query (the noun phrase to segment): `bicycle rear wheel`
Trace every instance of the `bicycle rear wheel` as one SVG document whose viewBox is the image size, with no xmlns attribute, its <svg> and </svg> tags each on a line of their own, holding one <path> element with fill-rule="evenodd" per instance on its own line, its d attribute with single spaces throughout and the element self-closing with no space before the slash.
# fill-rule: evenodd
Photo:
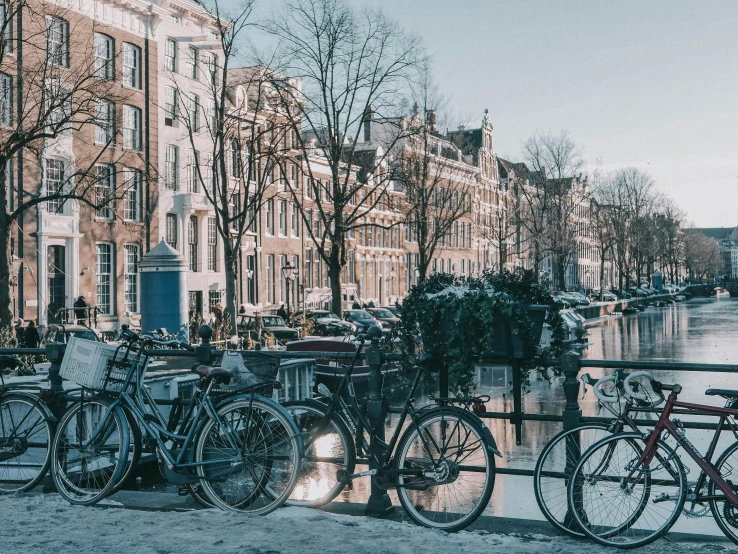
<svg viewBox="0 0 738 554">
<path fill-rule="evenodd" d="M 568 509 L 567 496 L 567 488 L 570 476 L 582 453 L 595 443 L 611 434 L 605 424 L 585 424 L 574 429 L 566 430 L 559 433 L 547 444 L 538 459 L 534 473 L 534 489 L 536 500 L 541 511 L 548 521 L 559 530 L 574 537 L 585 537 L 584 533 L 577 528 Z"/>
<path fill-rule="evenodd" d="M 483 430 L 484 423 L 472 414 L 459 410 L 433 409 L 408 428 L 400 440 L 395 461 L 395 469 L 415 472 L 397 475 L 397 494 L 408 515 L 418 524 L 451 532 L 461 530 L 475 521 L 485 508 L 492 493 L 495 479 L 495 463 Z"/>
<path fill-rule="evenodd" d="M 131 478 L 139 463 L 142 451 L 142 434 L 136 418 L 127 407 L 123 407 L 127 422 L 129 431 L 129 452 L 127 458 L 126 466 L 121 477 L 117 482 L 110 493 L 113 494 L 123 488 Z"/>
<path fill-rule="evenodd" d="M 299 433 L 291 419 L 275 406 L 261 400 L 246 398 L 227 403 L 217 410 L 222 424 L 210 418 L 203 427 L 198 437 L 195 452 L 195 463 L 202 464 L 197 467 L 203 491 L 215 505 L 223 509 L 235 509 L 261 515 L 269 513 L 283 504 L 292 492 L 299 474 L 302 453 Z"/>
<path fill-rule="evenodd" d="M 50 465 L 51 442 L 53 431 L 51 423 L 51 414 L 46 406 L 35 399 L 25 395 L 9 393 L 0 399 L 0 494 L 24 492 L 32 489 L 43 479 Z"/>
<path fill-rule="evenodd" d="M 738 544 L 738 506 L 734 505 L 728 499 L 721 501 L 711 500 L 710 505 L 714 519 L 725 535 L 734 543 Z M 715 465 L 715 466 L 722 478 L 732 485 L 734 490 L 738 493 L 738 441 L 729 446 L 721 455 Z M 723 495 L 722 491 L 716 486 L 714 481 L 710 480 L 708 491 L 708 495 Z"/>
<path fill-rule="evenodd" d="M 639 464 L 639 460 L 647 445 L 640 433 L 624 433 L 608 437 L 598 442 L 585 452 L 573 472 L 568 487 L 569 508 L 579 528 L 590 538 L 603 545 L 624 548 L 633 548 L 651 543 L 669 530 L 679 517 L 686 499 L 687 483 L 684 468 L 676 453 L 662 441 L 656 442 L 656 451 L 651 461 Z"/>
<path fill-rule="evenodd" d="M 60 494 L 71 503 L 83 505 L 91 505 L 97 503 L 111 493 L 115 485 L 124 472 L 129 452 L 129 432 L 124 412 L 119 406 L 111 410 L 109 400 L 101 398 L 95 398 L 74 403 L 61 418 L 53 441 L 51 470 L 55 485 Z"/>
<path fill-rule="evenodd" d="M 346 425 L 338 415 L 333 413 L 329 419 L 325 420 L 326 406 L 317 401 L 308 400 L 284 403 L 284 407 L 289 412 L 303 436 L 304 450 L 300 473 L 297 483 L 287 502 L 288 505 L 307 507 L 320 507 L 335 499 L 345 487 L 346 483 L 337 479 L 337 471 L 343 470 L 350 474 L 354 472 L 356 457 L 353 439 Z"/>
</svg>

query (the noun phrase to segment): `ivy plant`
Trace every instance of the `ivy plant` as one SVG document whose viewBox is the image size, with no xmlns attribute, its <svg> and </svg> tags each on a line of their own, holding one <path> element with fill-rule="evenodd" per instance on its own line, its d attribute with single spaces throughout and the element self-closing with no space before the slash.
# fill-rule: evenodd
<svg viewBox="0 0 738 554">
<path fill-rule="evenodd" d="M 530 372 L 535 371 L 548 378 L 551 370 L 543 365 L 544 360 L 558 357 L 563 353 L 565 334 L 563 321 L 549 294 L 533 280 L 532 272 L 523 271 L 495 273 L 488 271 L 477 277 L 467 277 L 444 273 L 433 274 L 422 283 L 414 287 L 403 302 L 401 320 L 386 339 L 386 346 L 397 347 L 410 356 L 429 351 L 437 368 L 448 367 L 449 390 L 452 394 L 469 395 L 474 387 L 474 365 L 487 360 L 500 360 L 501 349 L 513 336 L 522 347 L 521 367 L 526 388 L 530 381 Z M 538 337 L 533 336 L 529 312 L 530 305 L 544 305 L 548 307 L 546 320 L 551 330 L 552 339 L 550 348 L 539 348 Z"/>
</svg>

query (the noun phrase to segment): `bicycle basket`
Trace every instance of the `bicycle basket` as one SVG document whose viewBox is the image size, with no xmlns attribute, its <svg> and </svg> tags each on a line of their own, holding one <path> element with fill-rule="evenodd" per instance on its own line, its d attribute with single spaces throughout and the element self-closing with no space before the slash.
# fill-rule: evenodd
<svg viewBox="0 0 738 554">
<path fill-rule="evenodd" d="M 277 356 L 266 354 L 256 354 L 250 351 L 224 351 L 220 361 L 220 366 L 231 370 L 234 374 L 229 385 L 218 385 L 213 392 L 224 393 L 230 393 L 243 391 L 254 392 L 269 397 L 273 395 L 273 386 L 269 384 L 262 387 L 257 386 L 263 383 L 270 383 L 277 379 L 281 359 Z"/>
<path fill-rule="evenodd" d="M 60 376 L 81 386 L 94 390 L 120 391 L 128 371 L 128 367 L 117 367 L 113 364 L 117 346 L 105 343 L 87 340 L 75 337 L 71 337 L 67 345 L 60 370 Z"/>
</svg>

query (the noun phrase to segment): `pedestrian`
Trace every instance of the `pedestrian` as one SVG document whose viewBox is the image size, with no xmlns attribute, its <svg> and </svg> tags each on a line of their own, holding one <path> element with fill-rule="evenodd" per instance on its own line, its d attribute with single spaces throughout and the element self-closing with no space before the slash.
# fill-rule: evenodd
<svg viewBox="0 0 738 554">
<path fill-rule="evenodd" d="M 89 313 L 89 306 L 84 296 L 80 295 L 74 303 L 74 311 L 77 324 L 83 324 L 88 317 Z"/>
<path fill-rule="evenodd" d="M 357 309 L 361 309 L 361 305 L 359 304 L 358 300 L 354 300 L 353 304 L 352 305 L 352 309 L 357 310 Z"/>
<path fill-rule="evenodd" d="M 288 316 L 283 303 L 277 311 L 277 315 L 281 317 L 287 322 Z"/>
<path fill-rule="evenodd" d="M 41 338 L 37 327 L 36 326 L 35 320 L 30 320 L 24 332 L 24 338 L 25 348 L 37 348 L 40 346 Z"/>
<path fill-rule="evenodd" d="M 213 310 L 213 315 L 215 318 L 215 323 L 219 325 L 222 321 L 223 315 L 223 311 L 222 306 L 220 302 L 217 302 Z"/>
<path fill-rule="evenodd" d="M 375 304 L 374 304 L 373 300 L 370 300 L 367 307 L 370 308 L 375 308 Z"/>
<path fill-rule="evenodd" d="M 15 334 L 18 347 L 23 347 L 24 343 L 24 334 L 25 330 L 23 326 L 24 320 L 21 318 L 19 318 L 16 323 L 15 330 Z"/>
</svg>

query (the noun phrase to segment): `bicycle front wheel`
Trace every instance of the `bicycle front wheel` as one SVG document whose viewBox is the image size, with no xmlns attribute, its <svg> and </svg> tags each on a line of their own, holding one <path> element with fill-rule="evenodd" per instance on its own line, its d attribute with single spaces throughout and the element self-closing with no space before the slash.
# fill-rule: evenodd
<svg viewBox="0 0 738 554">
<path fill-rule="evenodd" d="M 129 454 L 129 431 L 124 412 L 119 406 L 112 409 L 109 401 L 101 397 L 74 403 L 62 417 L 57 428 L 52 447 L 52 460 L 51 469 L 54 482 L 60 494 L 71 503 L 85 505 L 95 504 L 111 493 L 114 487 L 123 474 Z"/>
<path fill-rule="evenodd" d="M 713 517 L 718 525 L 726 536 L 735 543 L 738 544 L 738 506 L 734 505 L 730 500 L 725 499 L 720 501 L 714 500 L 709 501 Z M 738 493 L 738 441 L 729 446 L 723 453 L 715 464 L 717 470 L 721 477 L 731 484 L 734 490 Z M 723 492 L 716 486 L 714 481 L 710 480 L 708 494 L 712 496 L 718 495 L 722 496 Z"/>
<path fill-rule="evenodd" d="M 567 496 L 567 486 L 573 470 L 583 453 L 592 445 L 602 439 L 611 435 L 606 424 L 586 424 L 573 429 L 563 431 L 557 434 L 545 447 L 538 459 L 534 473 L 534 492 L 539 508 L 548 521 L 559 530 L 574 537 L 585 537 L 584 533 L 577 528 L 568 509 Z"/>
<path fill-rule="evenodd" d="M 257 399 L 246 398 L 227 403 L 218 409 L 219 422 L 210 418 L 202 428 L 197 441 L 195 458 L 203 492 L 208 496 L 214 505 L 224 509 L 234 509 L 262 515 L 269 513 L 283 504 L 294 488 L 300 469 L 302 449 L 299 433 L 291 419 L 275 406 Z"/>
<path fill-rule="evenodd" d="M 6 394 L 0 400 L 0 494 L 24 492 L 32 489 L 43 479 L 49 469 L 52 437 L 51 415 L 45 405 L 30 397 L 23 395 Z"/>
<path fill-rule="evenodd" d="M 407 514 L 418 524 L 451 532 L 461 530 L 475 521 L 485 508 L 491 496 L 495 479 L 495 463 L 483 430 L 484 423 L 472 414 L 457 410 L 435 409 L 423 416 L 406 430 L 399 444 L 395 461 L 395 469 L 403 472 L 397 475 L 397 494 Z"/>
<path fill-rule="evenodd" d="M 335 412 L 326 418 L 326 406 L 316 401 L 307 400 L 284 403 L 284 407 L 291 415 L 302 435 L 304 447 L 302 464 L 298 481 L 286 504 L 290 505 L 315 508 L 325 505 L 337 497 L 347 484 L 337 478 L 337 471 L 342 470 L 349 474 L 353 473 L 356 460 L 355 448 L 352 437 L 346 425 Z"/>
<path fill-rule="evenodd" d="M 660 439 L 656 444 L 652 459 L 638 463 L 648 444 L 639 433 L 624 433 L 608 437 L 595 444 L 584 454 L 572 473 L 568 488 L 569 508 L 579 528 L 590 538 L 603 545 L 624 548 L 633 548 L 651 543 L 669 530 L 679 517 L 686 499 L 687 483 L 683 464 L 673 450 Z"/>
</svg>

